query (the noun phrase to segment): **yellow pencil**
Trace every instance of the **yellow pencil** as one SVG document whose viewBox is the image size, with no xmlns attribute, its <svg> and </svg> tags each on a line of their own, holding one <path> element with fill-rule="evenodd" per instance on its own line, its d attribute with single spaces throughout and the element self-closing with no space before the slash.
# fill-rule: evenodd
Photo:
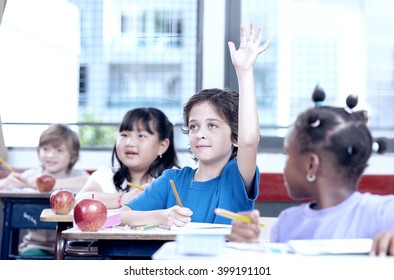
<svg viewBox="0 0 394 280">
<path fill-rule="evenodd" d="M 2 161 L 4 160 L 0 158 L 0 163 L 11 173 L 13 173 L 14 172 L 12 168 L 8 165 L 7 165 L 5 161 Z"/>
<path fill-rule="evenodd" d="M 138 189 L 142 191 L 146 190 L 143 188 L 142 187 L 130 182 L 126 183 L 131 187 L 137 188 Z"/>
<path fill-rule="evenodd" d="M 183 206 L 179 197 L 178 193 L 174 184 L 173 180 L 170 180 L 170 183 L 175 196 L 178 204 L 180 207 L 184 207 Z"/>
<path fill-rule="evenodd" d="M 240 221 L 245 223 L 249 223 L 252 221 L 250 217 L 232 212 L 224 209 L 218 208 L 217 209 L 216 207 L 215 212 L 217 215 L 232 219 Z M 259 221 L 259 224 L 261 227 L 265 226 L 264 223 L 260 222 Z"/>
</svg>

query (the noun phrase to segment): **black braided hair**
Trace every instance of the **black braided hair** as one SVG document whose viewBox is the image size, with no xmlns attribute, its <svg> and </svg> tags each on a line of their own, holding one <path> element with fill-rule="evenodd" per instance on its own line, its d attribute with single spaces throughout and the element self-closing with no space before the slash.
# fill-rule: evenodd
<svg viewBox="0 0 394 280">
<path fill-rule="evenodd" d="M 314 90 L 312 95 L 312 99 L 315 104 L 315 107 L 319 107 L 323 105 L 322 104 L 326 96 L 324 91 L 323 91 L 317 84 Z"/>
<path fill-rule="evenodd" d="M 341 174 L 351 182 L 357 182 L 367 166 L 370 157 L 373 150 L 373 145 L 378 145 L 377 152 L 383 153 L 385 149 L 385 139 L 380 137 L 379 141 L 374 141 L 367 126 L 368 116 L 366 111 L 352 111 L 358 102 L 358 97 L 354 95 L 349 95 L 346 101 L 347 108 L 342 108 L 322 105 L 325 98 L 325 92 L 318 86 L 316 86 L 312 95 L 312 101 L 320 103 L 313 108 L 308 109 L 299 115 L 295 123 L 295 131 L 300 147 L 300 153 L 311 151 L 316 153 L 323 152 L 328 152 L 334 160 L 333 164 Z"/>
<path fill-rule="evenodd" d="M 373 146 L 373 151 L 379 154 L 384 154 L 386 152 L 387 148 L 387 139 L 384 137 L 380 137 L 376 139 L 375 140 Z"/>
</svg>

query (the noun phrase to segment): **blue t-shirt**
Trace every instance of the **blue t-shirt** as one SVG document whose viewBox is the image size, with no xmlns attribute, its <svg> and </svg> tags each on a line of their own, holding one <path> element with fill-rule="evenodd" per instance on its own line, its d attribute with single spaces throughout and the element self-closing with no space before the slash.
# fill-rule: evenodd
<svg viewBox="0 0 394 280">
<path fill-rule="evenodd" d="M 312 203 L 307 203 L 297 206 L 291 207 L 281 212 L 276 223 L 272 228 L 270 238 L 271 242 L 286 242 L 293 239 L 333 239 L 356 238 L 372 238 L 380 231 L 394 229 L 394 195 L 378 195 L 366 193 L 355 192 L 343 202 L 335 206 L 319 210 L 315 210 L 310 207 Z"/>
<path fill-rule="evenodd" d="M 200 222 L 213 223 L 230 224 L 231 220 L 227 218 L 218 216 L 214 212 L 215 208 L 221 208 L 235 212 L 252 210 L 258 194 L 258 188 L 260 176 L 257 166 L 252 191 L 249 198 L 237 165 L 236 158 L 226 164 L 221 175 L 208 181 L 201 182 L 193 180 L 194 174 L 196 170 L 189 167 L 185 167 L 181 169 L 172 169 L 164 171 L 162 175 L 153 182 L 141 195 L 130 201 L 126 205 L 135 210 L 143 211 L 165 209 L 178 205 L 170 184 L 170 180 L 173 180 L 183 206 L 192 210 L 193 214 L 191 217 L 192 222 Z"/>
</svg>

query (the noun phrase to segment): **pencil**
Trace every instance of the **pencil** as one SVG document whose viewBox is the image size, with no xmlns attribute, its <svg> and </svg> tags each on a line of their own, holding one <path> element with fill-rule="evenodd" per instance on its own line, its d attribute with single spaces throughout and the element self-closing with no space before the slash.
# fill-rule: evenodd
<svg viewBox="0 0 394 280">
<path fill-rule="evenodd" d="M 171 226 L 159 225 L 156 227 L 167 230 L 171 230 Z"/>
<path fill-rule="evenodd" d="M 217 209 L 216 207 L 215 212 L 217 215 L 236 220 L 246 223 L 251 223 L 251 221 L 252 221 L 250 217 L 232 212 L 224 209 L 218 208 Z M 259 225 L 262 227 L 265 226 L 264 223 L 260 222 L 259 221 Z"/>
<path fill-rule="evenodd" d="M 180 199 L 174 183 L 173 180 L 170 180 L 170 183 L 175 196 L 178 204 L 181 207 L 183 207 L 182 203 Z"/>
<path fill-rule="evenodd" d="M 130 182 L 126 183 L 131 187 L 137 188 L 138 189 L 142 191 L 146 190 L 143 188 L 142 187 Z"/>
<path fill-rule="evenodd" d="M 148 226 L 145 224 L 139 224 L 141 225 L 137 225 L 129 226 L 129 224 L 127 229 L 135 229 L 141 227 Z"/>
<path fill-rule="evenodd" d="M 156 225 L 144 225 L 146 226 L 141 226 L 135 227 L 135 230 L 141 230 L 143 231 L 153 229 L 157 227 Z"/>
<path fill-rule="evenodd" d="M 11 173 L 13 173 L 14 172 L 12 168 L 8 165 L 6 163 L 3 159 L 0 158 L 0 163 Z"/>
</svg>

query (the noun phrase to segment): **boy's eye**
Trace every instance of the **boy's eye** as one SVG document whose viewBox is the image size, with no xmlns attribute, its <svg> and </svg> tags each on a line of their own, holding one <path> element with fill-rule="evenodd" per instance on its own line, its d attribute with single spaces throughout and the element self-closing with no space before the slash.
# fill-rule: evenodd
<svg viewBox="0 0 394 280">
<path fill-rule="evenodd" d="M 45 152 L 49 152 L 51 149 L 51 147 L 47 146 L 43 146 L 41 149 Z"/>
</svg>

